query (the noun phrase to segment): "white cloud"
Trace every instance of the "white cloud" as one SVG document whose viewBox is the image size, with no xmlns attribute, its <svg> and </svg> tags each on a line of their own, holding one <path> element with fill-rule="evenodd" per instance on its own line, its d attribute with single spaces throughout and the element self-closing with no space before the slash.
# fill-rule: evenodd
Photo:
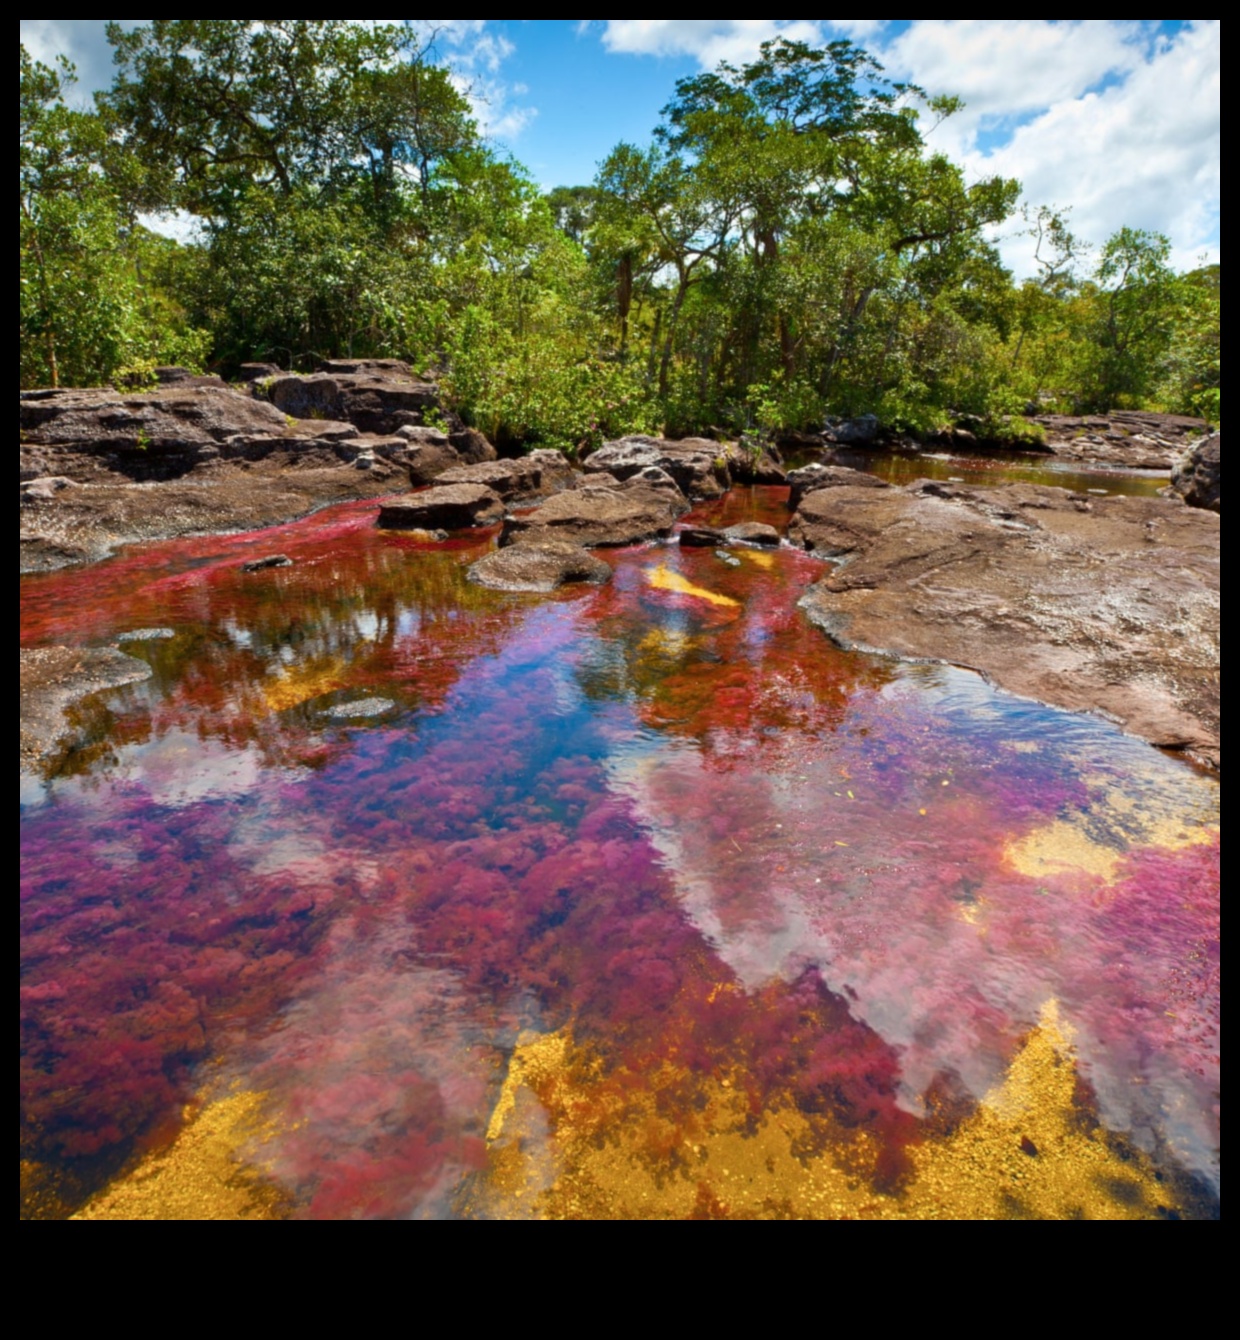
<svg viewBox="0 0 1240 1340">
<path fill-rule="evenodd" d="M 78 82 L 69 100 L 79 105 L 90 105 L 92 93 L 111 85 L 114 73 L 112 50 L 106 40 L 104 20 L 56 20 L 20 19 L 19 24 L 20 40 L 35 59 L 53 67 L 58 55 L 64 55 L 75 65 Z M 132 29 L 140 20 L 120 20 L 121 27 Z"/>
<path fill-rule="evenodd" d="M 1070 225 L 1080 236 L 1098 245 L 1121 226 L 1128 225 L 1166 234 L 1173 242 L 1172 262 L 1183 269 L 1196 264 L 1202 251 L 1218 259 L 1217 233 L 1220 203 L 1219 26 L 1216 20 L 1184 29 L 1172 42 L 1162 42 L 1101 92 L 1066 91 L 1013 133 L 1007 142 L 987 153 L 966 142 L 959 153 L 971 177 L 995 172 L 1022 180 L 1027 202 L 1071 205 Z M 1029 247 L 1015 238 L 1004 246 L 1005 259 L 1021 273 L 1029 271 Z"/>
<path fill-rule="evenodd" d="M 434 55 L 448 66 L 458 89 L 470 104 L 474 116 L 484 134 L 508 141 L 515 139 L 537 114 L 537 108 L 515 101 L 529 92 L 525 85 L 507 82 L 500 73 L 503 65 L 516 48 L 505 36 L 487 27 L 489 20 L 478 19 L 410 20 L 410 26 L 425 40 L 433 43 Z"/>
<path fill-rule="evenodd" d="M 892 37 L 887 19 L 816 21 L 762 20 L 585 20 L 610 52 L 635 55 L 691 57 L 704 67 L 751 58 L 763 40 L 781 35 L 819 43 L 842 34 L 869 46 L 893 77 L 919 83 L 931 94 L 958 94 L 965 109 L 927 132 L 930 144 L 963 164 L 971 180 L 997 173 L 1022 180 L 1026 202 L 1071 207 L 1070 225 L 1078 235 L 1098 245 L 1124 224 L 1167 234 L 1172 240 L 1175 265 L 1195 266 L 1203 252 L 1217 260 L 1220 187 L 1219 21 L 1197 21 L 1170 39 L 1157 35 L 1152 20 L 917 20 Z M 1006 261 L 1021 275 L 1032 272 L 1031 246 L 1011 222 L 1000 244 Z"/>
<path fill-rule="evenodd" d="M 694 57 L 706 69 L 723 60 L 734 62 L 752 58 L 763 41 L 779 37 L 816 43 L 824 40 L 823 26 L 819 21 L 734 19 L 696 20 L 605 20 L 601 40 L 609 51 L 623 54 Z"/>
</svg>

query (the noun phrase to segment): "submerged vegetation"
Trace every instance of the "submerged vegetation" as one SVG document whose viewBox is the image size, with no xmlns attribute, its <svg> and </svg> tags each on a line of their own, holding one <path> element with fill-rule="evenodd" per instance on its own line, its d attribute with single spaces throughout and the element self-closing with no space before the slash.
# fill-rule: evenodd
<svg viewBox="0 0 1240 1340">
<path fill-rule="evenodd" d="M 129 32 L 110 26 L 117 76 L 88 112 L 65 102 L 74 71 L 20 57 L 20 318 L 22 386 L 141 381 L 161 362 L 231 371 L 250 358 L 303 369 L 329 356 L 398 356 L 439 374 L 452 406 L 502 444 L 579 449 L 628 430 L 791 432 L 819 425 L 825 414 L 875 413 L 888 425 L 924 434 L 961 415 L 975 416 L 989 435 L 1022 440 L 1030 407 L 1076 412 L 1139 406 L 1219 417 L 1219 267 L 1174 273 L 1166 238 L 1125 227 L 1092 252 L 1052 208 L 1030 213 L 1040 273 L 1020 283 L 1002 265 L 991 237 L 1015 209 L 1020 184 L 996 177 L 968 184 L 959 166 L 927 147 L 926 128 L 959 108 L 956 100 L 887 80 L 879 63 L 853 43 L 767 42 L 756 61 L 679 81 L 648 145 L 617 144 L 591 184 L 540 193 L 522 167 L 486 145 L 448 73 L 406 28 L 327 20 L 154 20 Z M 188 224 L 183 243 L 157 235 L 148 224 L 175 213 Z"/>
</svg>

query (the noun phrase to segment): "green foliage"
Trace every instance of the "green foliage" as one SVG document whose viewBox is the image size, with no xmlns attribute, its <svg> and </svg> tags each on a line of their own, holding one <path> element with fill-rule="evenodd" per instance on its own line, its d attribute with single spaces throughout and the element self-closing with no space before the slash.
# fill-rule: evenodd
<svg viewBox="0 0 1240 1340">
<path fill-rule="evenodd" d="M 1012 213 L 1019 185 L 998 177 L 971 182 L 923 139 L 924 118 L 951 115 L 959 103 L 888 79 L 877 61 L 854 43 L 767 42 L 756 60 L 680 80 L 648 144 L 617 144 L 592 183 L 539 193 L 523 170 L 485 145 L 451 77 L 401 24 L 362 20 L 149 20 L 130 31 L 109 25 L 118 74 L 92 114 L 70 110 L 62 97 L 72 68 L 42 66 L 21 50 L 21 384 L 116 380 L 147 385 L 158 363 L 228 368 L 259 357 L 306 369 L 325 356 L 401 356 L 440 379 L 448 406 L 502 444 L 579 450 L 628 431 L 754 431 L 759 437 L 816 427 L 826 414 L 876 413 L 888 426 L 926 437 L 965 415 L 990 439 L 1028 446 L 1039 438 L 1027 407 L 1076 412 L 1140 404 L 1219 417 L 1219 268 L 1173 274 L 1166 238 L 1123 228 L 1092 257 L 1062 211 L 1046 207 L 1025 214 L 1039 273 L 1018 286 L 1000 263 L 987 231 Z M 196 235 L 185 245 L 154 236 L 140 220 L 175 208 L 195 217 Z"/>
<path fill-rule="evenodd" d="M 63 60 L 56 71 L 35 61 L 20 45 L 20 256 L 19 279 L 20 385 L 99 384 L 134 368 L 166 361 L 199 367 L 206 354 L 210 336 L 188 324 L 182 305 L 158 281 L 166 266 L 166 245 L 129 217 L 117 179 L 106 170 L 116 162 L 105 128 L 97 116 L 68 109 L 63 94 L 74 78 L 72 67 Z"/>
</svg>

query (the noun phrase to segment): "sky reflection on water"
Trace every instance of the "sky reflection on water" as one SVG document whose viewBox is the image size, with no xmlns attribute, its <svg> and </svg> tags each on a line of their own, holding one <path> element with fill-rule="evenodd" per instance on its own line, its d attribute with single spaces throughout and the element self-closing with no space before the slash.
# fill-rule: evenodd
<svg viewBox="0 0 1240 1340">
<path fill-rule="evenodd" d="M 365 503 L 264 534 L 143 547 L 85 572 L 24 579 L 23 641 L 105 640 L 134 627 L 169 626 L 176 636 L 127 646 L 155 672 L 83 713 L 84 746 L 63 761 L 22 815 L 22 1160 L 32 1204 L 102 1217 L 181 1212 L 338 1217 L 598 1215 L 916 1217 L 1184 1217 L 1215 1213 L 1217 1182 L 1218 874 L 1217 783 L 1107 726 L 994 692 L 970 673 L 837 652 L 795 610 L 822 564 L 790 549 L 728 565 L 710 551 L 661 546 L 614 552 L 611 586 L 541 598 L 496 594 L 464 583 L 464 567 L 489 540 L 429 546 L 375 530 Z M 694 515 L 723 523 L 780 516 L 782 491 L 752 489 Z M 396 707 L 371 721 L 339 720 L 330 708 L 379 695 Z M 258 543 L 296 558 L 294 567 L 241 574 Z"/>
</svg>

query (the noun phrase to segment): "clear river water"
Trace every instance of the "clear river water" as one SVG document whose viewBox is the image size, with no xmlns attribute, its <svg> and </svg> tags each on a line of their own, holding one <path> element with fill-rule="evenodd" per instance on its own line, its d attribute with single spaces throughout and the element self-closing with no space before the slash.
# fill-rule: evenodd
<svg viewBox="0 0 1240 1340">
<path fill-rule="evenodd" d="M 609 586 L 522 597 L 469 585 L 464 569 L 492 543 L 491 532 L 435 544 L 376 529 L 373 502 L 341 505 L 273 531 L 136 546 L 92 568 L 22 578 L 22 645 L 122 642 L 153 674 L 77 710 L 78 747 L 23 786 L 21 813 L 22 1212 L 37 1217 L 448 1217 L 1209 1218 L 1218 1215 L 1219 843 L 1217 781 L 1093 718 L 1001 694 L 969 672 L 835 650 L 796 608 L 824 564 L 800 551 L 682 549 L 674 543 L 600 552 L 615 570 Z M 740 489 L 686 519 L 709 524 L 786 519 L 786 489 Z M 245 574 L 244 560 L 278 551 L 294 565 Z"/>
</svg>

